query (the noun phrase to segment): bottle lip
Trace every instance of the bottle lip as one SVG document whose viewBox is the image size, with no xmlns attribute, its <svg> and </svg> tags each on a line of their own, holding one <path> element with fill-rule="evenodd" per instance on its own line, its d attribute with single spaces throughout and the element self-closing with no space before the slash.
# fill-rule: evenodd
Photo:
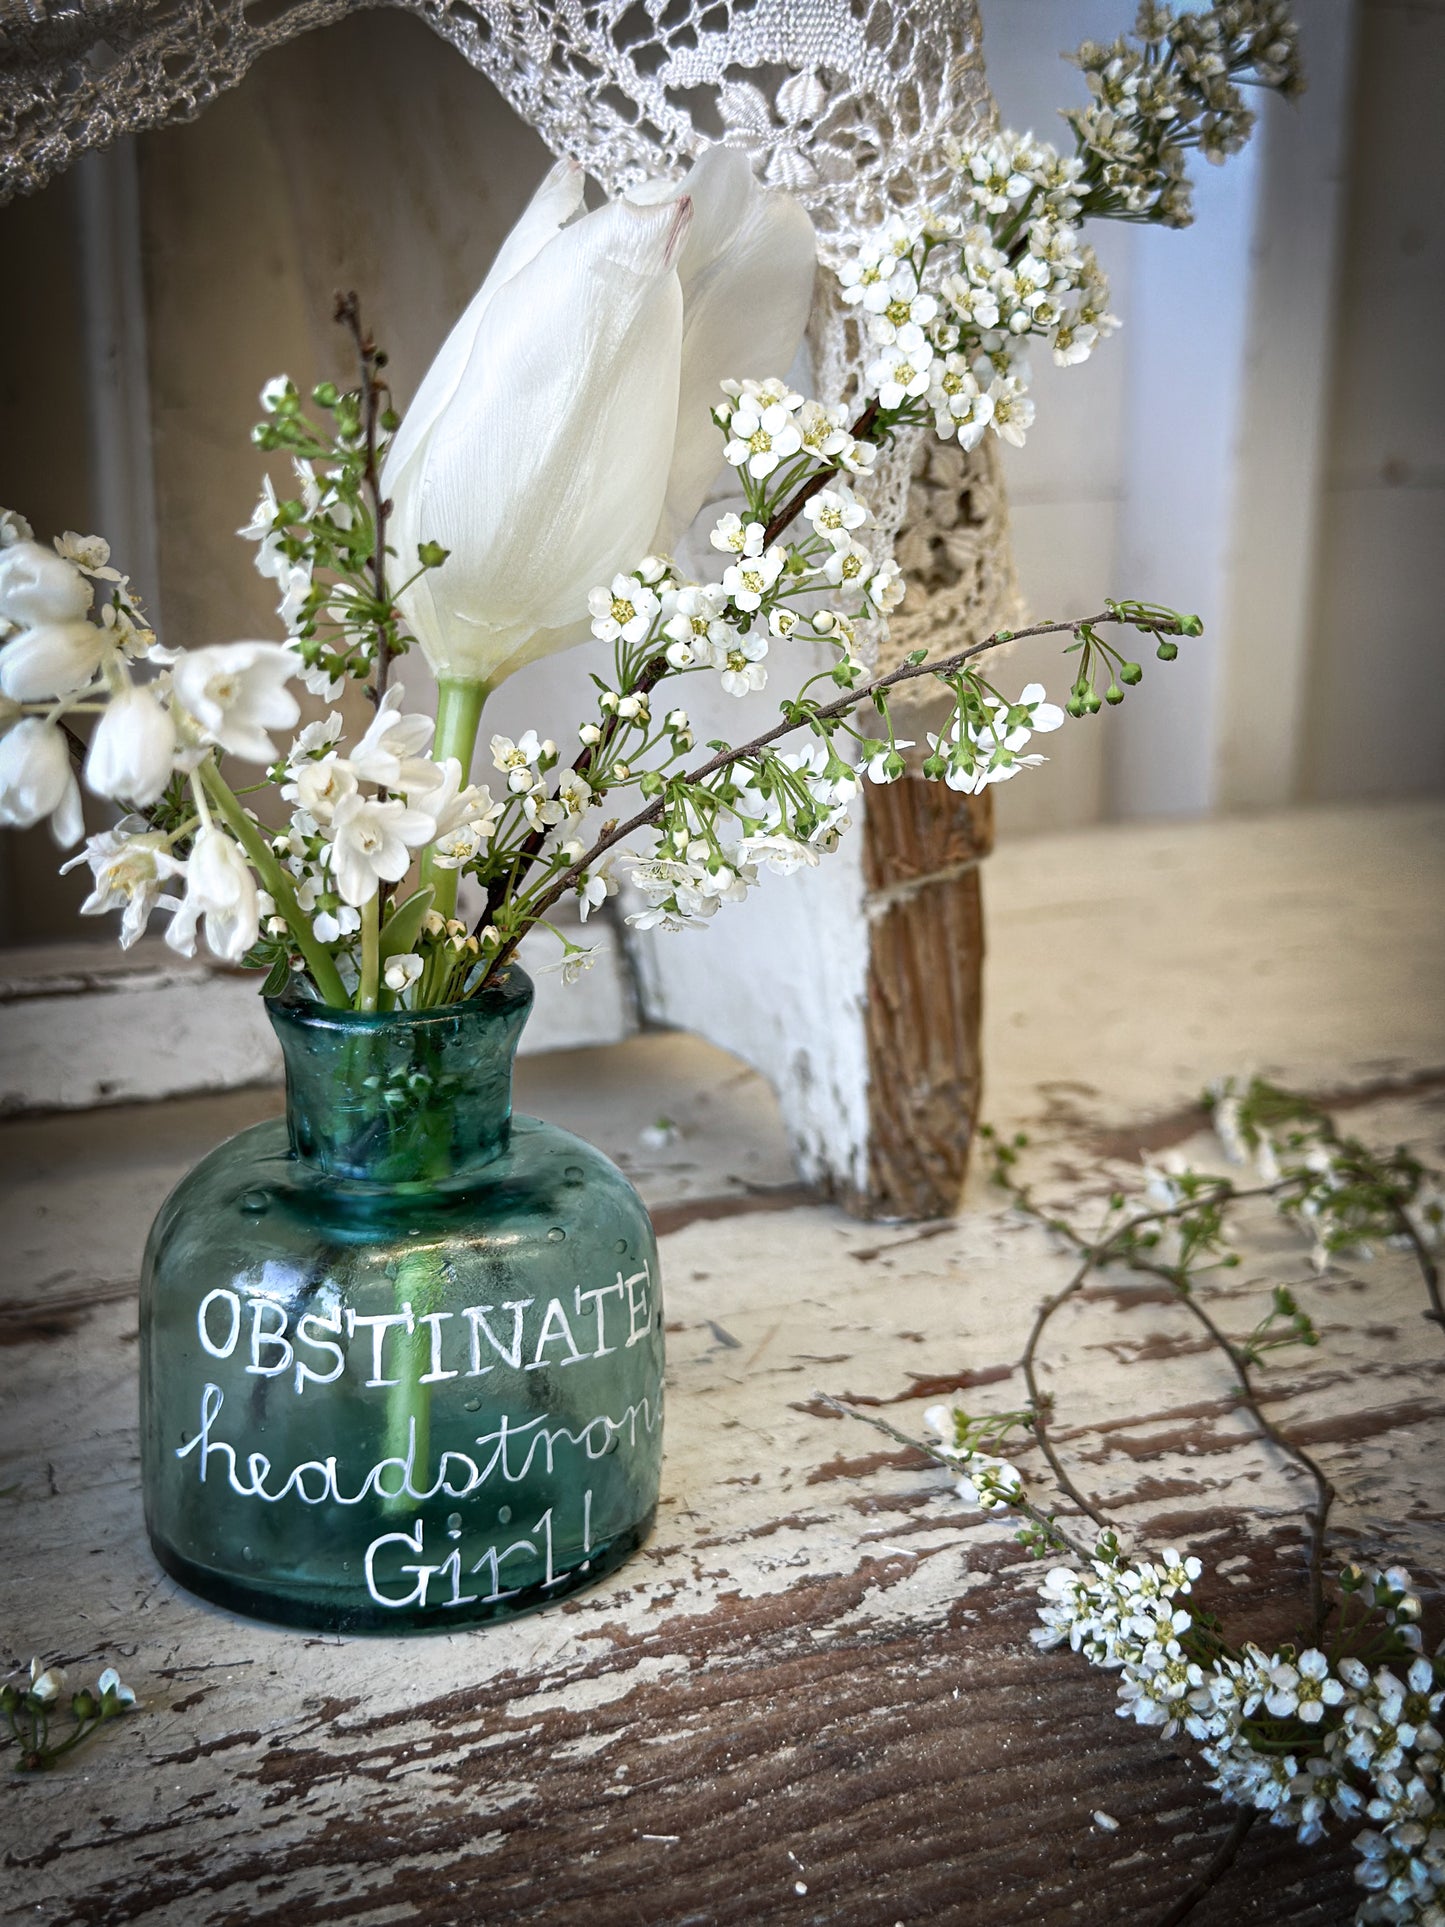
<svg viewBox="0 0 1445 1927">
<path fill-rule="evenodd" d="M 534 1000 L 534 983 L 518 963 L 509 962 L 496 980 L 468 999 L 419 1010 L 363 1011 L 324 1005 L 289 992 L 279 997 L 262 998 L 271 1020 L 316 1029 L 353 1033 L 406 1028 L 418 1029 L 516 1015 L 526 1016 Z"/>
</svg>

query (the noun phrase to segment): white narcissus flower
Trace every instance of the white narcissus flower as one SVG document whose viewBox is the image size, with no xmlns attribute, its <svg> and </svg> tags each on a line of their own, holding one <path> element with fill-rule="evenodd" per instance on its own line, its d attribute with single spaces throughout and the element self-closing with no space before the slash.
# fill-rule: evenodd
<svg viewBox="0 0 1445 1927">
<path fill-rule="evenodd" d="M 54 623 L 66 623 L 83 617 L 91 607 L 93 590 L 77 568 L 50 549 L 29 539 L 20 539 L 0 547 L 0 623 L 19 629 Z"/>
<path fill-rule="evenodd" d="M 89 685 L 102 661 L 113 652 L 114 643 L 107 631 L 82 618 L 44 622 L 23 630 L 0 650 L 0 693 L 18 702 L 36 702 L 71 695 Z"/>
<path fill-rule="evenodd" d="M 93 874 L 93 890 L 80 907 L 81 915 L 101 915 L 117 909 L 122 912 L 120 939 L 122 949 L 129 949 L 145 932 L 150 915 L 158 907 L 176 909 L 178 904 L 161 896 L 162 884 L 184 872 L 184 867 L 171 853 L 168 840 L 162 833 L 127 834 L 124 830 L 109 830 L 89 838 L 84 850 L 60 867 L 62 875 L 86 863 Z"/>
<path fill-rule="evenodd" d="M 998 435 L 1015 447 L 1023 447 L 1028 429 L 1034 420 L 1035 404 L 1014 377 L 998 377 L 991 383 L 988 393 L 992 403 L 992 426 Z"/>
<path fill-rule="evenodd" d="M 422 753 L 431 741 L 435 725 L 431 717 L 400 712 L 405 693 L 402 684 L 392 684 L 386 691 L 364 735 L 345 758 L 354 776 L 388 789 L 403 790 L 426 789 L 440 781 L 438 766 Z"/>
<path fill-rule="evenodd" d="M 397 882 L 410 866 L 412 851 L 434 840 L 437 825 L 434 816 L 395 800 L 379 801 L 357 794 L 344 798 L 335 809 L 327 854 L 341 896 L 356 908 L 366 905 L 377 893 L 380 881 Z"/>
<path fill-rule="evenodd" d="M 357 778 L 349 762 L 333 751 L 323 756 L 303 762 L 295 768 L 293 781 L 282 787 L 282 797 L 305 811 L 320 825 L 329 823 L 337 806 L 344 797 L 354 794 L 358 787 Z"/>
<path fill-rule="evenodd" d="M 1028 708 L 1031 713 L 1026 726 L 1035 733 L 1047 733 L 1062 727 L 1065 720 L 1065 713 L 1062 708 L 1046 701 L 1046 691 L 1042 684 L 1035 682 L 1025 686 L 1019 697 L 1019 706 Z"/>
<path fill-rule="evenodd" d="M 710 533 L 709 539 L 712 546 L 720 551 L 741 556 L 756 556 L 762 554 L 766 529 L 763 523 L 755 520 L 744 523 L 736 513 L 728 512 L 719 519 Z"/>
<path fill-rule="evenodd" d="M 420 978 L 424 967 L 423 957 L 415 953 L 405 953 L 392 956 L 387 961 L 383 974 L 385 986 L 395 993 L 402 993 Z"/>
<path fill-rule="evenodd" d="M 94 794 L 143 806 L 153 802 L 163 793 L 172 771 L 176 748 L 176 729 L 170 714 L 149 688 L 129 684 L 111 697 L 95 729 L 85 763 L 85 782 Z"/>
<path fill-rule="evenodd" d="M 388 455 L 382 486 L 394 503 L 391 538 L 405 561 L 427 540 L 451 552 L 402 594 L 402 608 L 438 676 L 495 684 L 526 662 L 586 639 L 588 590 L 646 551 L 669 552 L 695 516 L 720 465 L 710 408 L 722 379 L 742 366 L 786 367 L 796 352 L 810 305 L 815 259 L 811 223 L 787 197 L 758 190 L 743 154 L 719 147 L 705 152 L 680 184 L 664 183 L 581 216 L 583 173 L 569 162 L 554 169 L 507 240 L 491 272 L 424 379 Z"/>
<path fill-rule="evenodd" d="M 259 933 L 260 909 L 258 888 L 248 862 L 236 842 L 217 826 L 208 823 L 198 832 L 185 866 L 186 894 L 165 934 L 168 945 L 188 956 L 194 955 L 198 922 L 204 917 L 206 945 L 218 959 L 238 964 L 257 941 Z"/>
<path fill-rule="evenodd" d="M 270 765 L 279 755 L 268 730 L 293 727 L 301 715 L 298 703 L 286 685 L 302 670 L 299 657 L 282 645 L 245 641 L 180 652 L 172 672 L 173 697 L 198 726 L 204 740 L 247 762 Z"/>
<path fill-rule="evenodd" d="M 65 737 L 57 726 L 40 717 L 27 717 L 0 736 L 0 826 L 26 829 L 49 816 L 53 837 L 64 848 L 79 841 L 84 832 L 81 798 Z"/>
<path fill-rule="evenodd" d="M 713 666 L 722 672 L 720 678 L 722 689 L 732 696 L 741 697 L 766 686 L 767 674 L 762 664 L 768 646 L 765 638 L 737 635 L 726 645 L 713 645 L 711 655 Z"/>
<path fill-rule="evenodd" d="M 898 409 L 908 399 L 923 395 L 932 384 L 934 359 L 933 352 L 921 328 L 911 321 L 898 330 L 895 340 L 867 369 L 867 378 L 884 410 Z"/>
<path fill-rule="evenodd" d="M 668 659 L 674 667 L 681 668 L 707 659 L 709 643 L 726 642 L 729 638 L 728 626 L 722 618 L 728 597 L 719 584 L 707 584 L 683 588 L 672 595 L 670 612 L 663 626 L 663 632 L 682 656 L 681 661 L 674 656 L 672 646 L 668 651 Z"/>
<path fill-rule="evenodd" d="M 590 872 L 585 873 L 576 885 L 580 920 L 585 923 L 592 912 L 617 893 L 619 885 L 612 871 L 616 860 L 614 853 L 608 852 Z"/>
<path fill-rule="evenodd" d="M 869 521 L 869 512 L 845 483 L 820 491 L 805 504 L 802 513 L 813 525 L 815 531 L 835 547 L 850 542 L 852 531 Z"/>
<path fill-rule="evenodd" d="M 974 1451 L 966 1462 L 970 1470 L 956 1483 L 957 1494 L 964 1503 L 988 1511 L 1007 1510 L 1021 1490 L 1020 1474 L 1009 1462 Z"/>
<path fill-rule="evenodd" d="M 905 598 L 906 586 L 900 566 L 897 561 L 890 558 L 881 565 L 868 584 L 868 595 L 874 607 L 885 616 L 897 608 Z"/>
<path fill-rule="evenodd" d="M 724 447 L 724 459 L 733 466 L 746 469 L 754 479 L 765 479 L 786 459 L 802 449 L 802 436 L 790 411 L 780 401 L 765 404 L 746 397 L 734 411 L 730 423 L 731 437 Z"/>
<path fill-rule="evenodd" d="M 900 751 L 914 746 L 912 739 L 899 739 L 892 746 L 885 744 L 879 747 L 868 759 L 864 767 L 867 778 L 874 783 L 885 784 L 895 781 L 903 775 L 906 767 Z"/>
</svg>

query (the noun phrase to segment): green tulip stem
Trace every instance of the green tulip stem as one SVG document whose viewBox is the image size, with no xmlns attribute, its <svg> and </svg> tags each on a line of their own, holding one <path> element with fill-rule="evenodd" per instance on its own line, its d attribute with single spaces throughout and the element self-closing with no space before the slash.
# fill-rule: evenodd
<svg viewBox="0 0 1445 1927">
<path fill-rule="evenodd" d="M 424 1321 L 424 1314 L 440 1310 L 445 1301 L 446 1281 L 442 1259 L 435 1249 L 416 1251 L 401 1259 L 395 1277 L 395 1302 L 398 1313 L 409 1306 L 414 1330 L 397 1334 L 395 1356 L 402 1379 L 388 1391 L 386 1409 L 386 1456 L 410 1461 L 412 1489 L 424 1490 L 430 1484 L 432 1387 L 423 1380 L 431 1358 L 431 1329 Z M 384 1509 L 392 1513 L 415 1512 L 416 1502 L 407 1492 L 405 1479 L 398 1479 L 396 1493 L 383 1492 Z"/>
<path fill-rule="evenodd" d="M 432 756 L 440 765 L 453 756 L 461 763 L 464 786 L 469 780 L 483 708 L 491 687 L 487 683 L 473 680 L 440 678 L 438 684 L 438 709 Z M 455 915 L 459 871 L 437 867 L 430 849 L 422 856 L 421 882 L 434 888 L 432 908 L 445 919 Z"/>
</svg>

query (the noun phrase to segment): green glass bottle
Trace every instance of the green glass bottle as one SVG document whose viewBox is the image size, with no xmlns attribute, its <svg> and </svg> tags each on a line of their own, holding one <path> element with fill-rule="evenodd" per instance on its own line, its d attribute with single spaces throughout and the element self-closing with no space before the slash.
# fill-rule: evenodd
<svg viewBox="0 0 1445 1927">
<path fill-rule="evenodd" d="M 159 1562 L 192 1592 L 247 1614 L 319 1630 L 395 1632 L 446 1630 L 530 1611 L 589 1584 L 621 1563 L 648 1535 L 659 1492 L 662 1433 L 663 1318 L 655 1239 L 641 1198 L 598 1151 L 558 1127 L 511 1113 L 512 1059 L 533 998 L 530 980 L 516 967 L 470 1002 L 417 1013 L 360 1014 L 285 1000 L 268 1004 L 286 1058 L 287 1117 L 246 1130 L 208 1155 L 171 1193 L 151 1230 L 141 1288 L 142 1455 L 147 1527 Z"/>
</svg>

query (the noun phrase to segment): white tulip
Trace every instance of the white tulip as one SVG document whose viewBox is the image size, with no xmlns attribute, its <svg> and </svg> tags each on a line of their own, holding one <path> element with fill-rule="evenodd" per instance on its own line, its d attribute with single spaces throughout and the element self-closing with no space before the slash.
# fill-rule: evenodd
<svg viewBox="0 0 1445 1927">
<path fill-rule="evenodd" d="M 63 848 L 75 844 L 84 833 L 81 799 L 65 737 L 57 726 L 39 717 L 24 718 L 0 738 L 0 826 L 26 828 L 50 816 L 52 835 Z"/>
<path fill-rule="evenodd" d="M 615 201 L 563 227 L 582 202 L 582 171 L 565 162 L 549 175 L 423 383 L 387 460 L 382 486 L 395 505 L 390 535 L 405 568 L 412 567 L 421 541 L 438 541 L 452 553 L 440 569 L 422 575 L 399 600 L 438 678 L 491 685 L 557 645 L 546 633 L 576 621 L 591 585 L 646 549 L 659 516 L 676 419 L 683 299 L 674 266 L 692 213 L 684 201 L 650 209 Z"/>
<path fill-rule="evenodd" d="M 260 917 L 259 893 L 254 876 L 239 846 L 220 828 L 208 824 L 199 831 L 186 864 L 187 895 L 173 917 L 165 936 L 168 945 L 188 956 L 195 954 L 197 922 L 204 916 L 206 944 L 216 958 L 238 964 L 257 941 Z"/>
<path fill-rule="evenodd" d="M 0 692 L 19 702 L 36 702 L 73 694 L 89 685 L 102 661 L 114 651 L 113 635 L 81 617 L 39 623 L 24 630 L 0 650 Z"/>
<path fill-rule="evenodd" d="M 404 612 L 439 679 L 493 685 L 529 661 L 586 639 L 588 591 L 688 524 L 720 465 L 720 442 L 708 412 L 724 376 L 772 373 L 791 362 L 805 322 L 814 273 L 812 224 L 794 203 L 756 189 L 745 156 L 719 147 L 702 156 L 685 181 L 581 216 L 582 171 L 564 162 L 548 176 L 418 390 L 387 459 L 382 485 L 394 504 L 391 538 L 405 567 L 412 567 L 419 542 L 436 541 L 451 554 L 401 595 Z"/>
<path fill-rule="evenodd" d="M 32 540 L 21 539 L 0 547 L 0 619 L 19 629 L 50 623 L 64 623 L 83 616 L 90 609 L 94 589 L 76 568 L 49 548 Z"/>
<path fill-rule="evenodd" d="M 711 416 L 723 380 L 785 375 L 802 340 L 811 304 L 816 263 L 814 230 L 806 212 L 786 194 L 760 189 L 743 152 L 715 145 L 702 154 L 675 190 L 692 201 L 694 217 L 677 267 L 685 303 L 678 422 L 663 511 L 652 546 L 669 554 L 696 517 L 721 466 L 722 441 Z"/>
<path fill-rule="evenodd" d="M 171 775 L 176 748 L 176 729 L 170 714 L 147 687 L 130 685 L 117 692 L 107 705 L 94 732 L 85 765 L 85 781 L 94 794 L 143 806 L 155 801 L 164 790 Z"/>
<path fill-rule="evenodd" d="M 301 709 L 286 684 L 301 672 L 301 659 L 284 646 L 257 642 L 240 642 L 181 652 L 171 673 L 174 697 L 199 727 L 205 739 L 245 761 L 269 765 L 279 754 L 267 731 L 273 728 L 290 728 L 298 721 Z"/>
</svg>

